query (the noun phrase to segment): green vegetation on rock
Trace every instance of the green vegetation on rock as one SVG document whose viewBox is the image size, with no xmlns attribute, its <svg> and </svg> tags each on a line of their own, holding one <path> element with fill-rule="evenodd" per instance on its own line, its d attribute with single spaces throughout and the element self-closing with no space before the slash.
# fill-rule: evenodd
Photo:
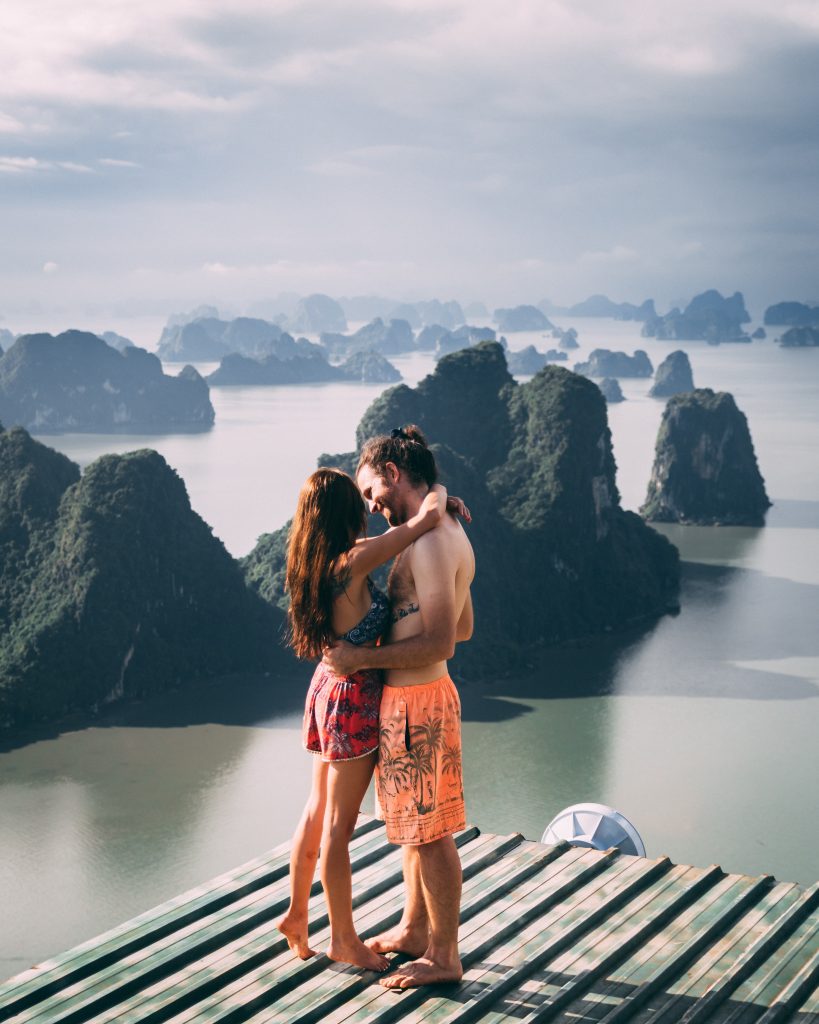
<svg viewBox="0 0 819 1024">
<path fill-rule="evenodd" d="M 655 460 L 646 500 L 640 511 L 648 520 L 714 525 L 738 525 L 761 526 L 770 504 L 758 466 L 746 418 L 729 393 L 716 393 L 709 389 L 699 389 L 670 398 L 666 406 L 656 441 Z"/>
<path fill-rule="evenodd" d="M 590 377 L 604 378 L 608 377 L 619 378 L 639 378 L 650 377 L 653 373 L 653 367 L 649 358 L 644 350 L 636 350 L 632 357 L 623 352 L 600 349 L 594 349 L 590 354 L 587 361 L 575 364 L 573 372 Z"/>
<path fill-rule="evenodd" d="M 677 550 L 636 515 L 620 509 L 605 401 L 597 385 L 560 367 L 546 366 L 529 382 L 519 386 L 509 374 L 501 344 L 485 342 L 441 358 L 434 372 L 413 389 L 403 385 L 385 391 L 367 410 L 357 430 L 358 448 L 369 437 L 409 422 L 417 423 L 431 440 L 447 488 L 464 498 L 475 516 L 467 530 L 476 552 L 477 574 L 472 588 L 477 623 L 473 639 L 456 652 L 455 669 L 472 676 L 515 671 L 532 661 L 541 647 L 645 621 L 676 608 L 679 570 Z M 245 563 L 246 572 L 266 599 L 279 603 L 284 596 L 280 585 L 286 530 L 264 537 Z M 321 455 L 320 463 L 354 471 L 357 455 Z"/>
<path fill-rule="evenodd" d="M 277 660 L 283 615 L 249 588 L 238 565 L 204 521 L 191 508 L 183 481 L 155 451 L 143 450 L 120 456 L 106 455 L 91 464 L 82 476 L 74 464 L 18 428 L 0 433 L 0 724 L 9 726 L 45 720 L 121 698 L 143 697 L 205 676 L 269 668 Z"/>
<path fill-rule="evenodd" d="M 193 367 L 186 367 L 176 376 L 164 375 L 159 358 L 137 346 L 127 346 L 120 352 L 92 333 L 71 330 L 54 337 L 48 334 L 21 335 L 0 360 L 0 417 L 9 425 L 19 425 L 39 433 L 70 432 L 112 433 L 117 432 L 192 432 L 209 430 L 215 419 L 207 384 Z"/>
<path fill-rule="evenodd" d="M 681 350 L 676 350 L 668 355 L 657 368 L 653 385 L 649 391 L 650 397 L 667 398 L 680 393 L 694 391 L 693 373 L 687 353 Z"/>
</svg>

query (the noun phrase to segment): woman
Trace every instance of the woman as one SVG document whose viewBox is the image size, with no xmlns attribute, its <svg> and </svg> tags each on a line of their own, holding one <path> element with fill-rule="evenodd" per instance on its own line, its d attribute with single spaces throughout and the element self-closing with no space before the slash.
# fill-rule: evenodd
<svg viewBox="0 0 819 1024">
<path fill-rule="evenodd" d="M 352 884 L 348 845 L 375 764 L 379 742 L 378 715 L 382 686 L 380 672 L 366 670 L 341 678 L 319 661 L 308 692 L 304 722 L 305 747 L 316 754 L 311 792 L 294 838 L 290 864 L 291 898 L 287 914 L 277 924 L 292 950 L 304 960 L 315 954 L 308 946 L 308 902 L 318 856 L 322 850 L 321 876 L 329 913 L 331 937 L 327 955 L 331 959 L 378 971 L 385 970 L 390 962 L 364 945 L 354 929 L 351 898 Z M 447 493 L 439 484 L 431 489 L 415 516 L 379 537 L 364 537 L 367 512 L 358 488 L 349 476 L 337 469 L 319 469 L 308 478 L 300 493 L 290 533 L 286 577 L 290 600 L 290 642 L 299 658 L 321 658 L 323 649 L 336 638 L 373 646 L 388 627 L 391 618 L 388 598 L 372 582 L 368 575 L 441 521 L 447 509 Z M 459 499 L 449 499 L 453 510 L 464 511 Z"/>
</svg>

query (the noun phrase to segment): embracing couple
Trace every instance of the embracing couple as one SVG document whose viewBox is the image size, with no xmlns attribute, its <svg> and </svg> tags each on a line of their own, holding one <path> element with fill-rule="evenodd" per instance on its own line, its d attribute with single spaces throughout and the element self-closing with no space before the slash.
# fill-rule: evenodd
<svg viewBox="0 0 819 1024">
<path fill-rule="evenodd" d="M 355 481 L 338 469 L 320 469 L 310 476 L 301 491 L 291 528 L 287 562 L 291 643 L 298 657 L 320 659 L 309 689 L 304 718 L 304 744 L 315 754 L 312 789 L 292 844 L 290 907 L 278 927 L 300 958 L 314 955 L 308 944 L 308 900 L 320 849 L 322 879 L 332 932 L 327 954 L 331 959 L 382 972 L 390 966 L 384 953 L 401 952 L 414 957 L 381 983 L 395 989 L 460 979 L 463 974 L 457 946 L 462 869 L 452 834 L 465 827 L 461 764 L 460 700 L 446 669 L 456 643 L 472 635 L 471 583 L 474 575 L 474 552 L 455 514 L 470 519 L 467 508 L 437 483 L 436 461 L 419 429 L 409 426 L 369 440 L 362 449 Z M 354 928 L 349 843 L 363 798 L 375 769 L 377 794 L 389 842 L 402 845 L 406 906 L 396 929 L 362 943 Z M 384 516 L 390 528 L 382 536 L 366 537 L 367 508 Z M 372 582 L 370 572 L 395 558 L 386 595 Z"/>
</svg>

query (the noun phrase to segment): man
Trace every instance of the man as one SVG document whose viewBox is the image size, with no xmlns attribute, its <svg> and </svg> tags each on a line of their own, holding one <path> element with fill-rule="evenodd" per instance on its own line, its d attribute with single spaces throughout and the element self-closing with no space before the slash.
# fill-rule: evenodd
<svg viewBox="0 0 819 1024">
<path fill-rule="evenodd" d="M 380 983 L 386 987 L 402 989 L 432 983 L 460 981 L 463 972 L 457 948 L 462 875 L 453 833 L 466 827 L 461 770 L 460 700 L 446 668 L 457 642 L 471 637 L 473 621 L 470 587 L 474 574 L 474 553 L 457 518 L 447 515 L 441 524 L 414 542 L 394 563 L 388 582 L 394 621 L 388 644 L 370 649 L 339 642 L 326 650 L 325 659 L 336 672 L 344 675 L 363 668 L 386 669 L 380 716 L 380 748 L 376 776 L 377 792 L 390 842 L 404 845 L 405 910 L 397 928 L 367 942 L 375 952 L 404 952 L 416 958 Z M 371 512 L 381 512 L 393 528 L 413 516 L 438 476 L 434 458 L 418 428 L 406 427 L 387 437 L 372 438 L 362 449 L 356 480 Z"/>
</svg>

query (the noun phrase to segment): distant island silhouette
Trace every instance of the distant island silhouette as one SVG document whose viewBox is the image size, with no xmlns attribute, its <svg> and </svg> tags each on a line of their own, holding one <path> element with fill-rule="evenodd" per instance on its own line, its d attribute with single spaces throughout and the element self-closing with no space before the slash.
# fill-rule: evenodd
<svg viewBox="0 0 819 1024">
<path fill-rule="evenodd" d="M 134 433 L 196 432 L 210 429 L 215 419 L 206 382 L 192 366 L 185 366 L 177 376 L 166 375 L 157 356 L 133 345 L 123 346 L 121 352 L 93 333 L 71 330 L 57 336 L 38 334 L 20 336 L 0 359 L 0 420 L 9 425 L 19 425 L 37 433 L 76 432 L 109 433 L 123 432 Z"/>
</svg>

